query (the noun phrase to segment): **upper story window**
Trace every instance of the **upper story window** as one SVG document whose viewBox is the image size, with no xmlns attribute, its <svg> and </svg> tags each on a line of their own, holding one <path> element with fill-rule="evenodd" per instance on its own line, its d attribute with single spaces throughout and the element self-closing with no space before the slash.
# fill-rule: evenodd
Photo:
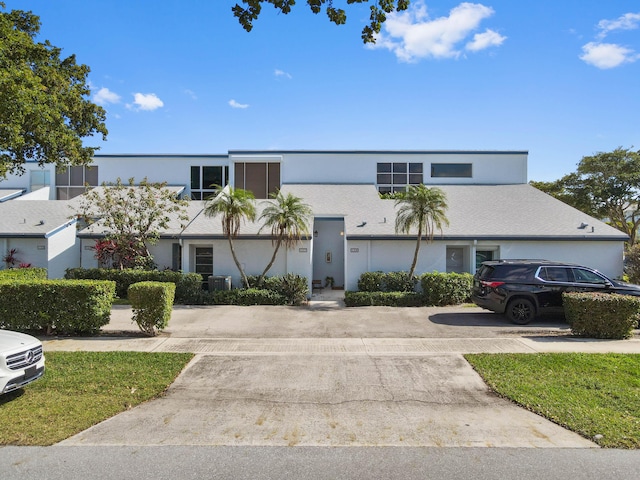
<svg viewBox="0 0 640 480">
<path fill-rule="evenodd" d="M 30 173 L 30 191 L 34 191 L 42 188 L 50 186 L 50 170 L 32 170 Z"/>
<path fill-rule="evenodd" d="M 431 178 L 471 178 L 472 176 L 472 163 L 431 163 Z"/>
<path fill-rule="evenodd" d="M 64 170 L 60 169 L 56 169 L 56 191 L 57 199 L 62 200 L 70 199 L 78 196 L 84 193 L 87 185 L 93 187 L 98 186 L 98 166 L 71 166 Z"/>
<path fill-rule="evenodd" d="M 389 162 L 377 163 L 377 177 L 376 181 L 379 193 L 391 193 L 406 190 L 407 185 L 417 185 L 423 183 L 423 163 Z"/>
<path fill-rule="evenodd" d="M 239 188 L 253 192 L 256 199 L 266 199 L 271 194 L 277 193 L 280 188 L 280 163 L 276 162 L 236 162 L 234 167 L 235 179 L 235 188 Z"/>
<path fill-rule="evenodd" d="M 214 194 L 216 190 L 215 186 L 223 186 L 228 183 L 229 171 L 228 166 L 191 166 L 191 198 L 195 200 L 205 200 Z"/>
</svg>

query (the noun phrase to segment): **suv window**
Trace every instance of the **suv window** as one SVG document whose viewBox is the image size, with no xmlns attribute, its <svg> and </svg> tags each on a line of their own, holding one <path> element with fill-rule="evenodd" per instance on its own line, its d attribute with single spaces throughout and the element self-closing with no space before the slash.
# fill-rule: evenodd
<svg viewBox="0 0 640 480">
<path fill-rule="evenodd" d="M 493 274 L 494 268 L 490 266 L 486 265 L 481 265 L 481 267 L 477 270 L 476 275 L 479 279 L 483 280 L 487 280 L 491 278 Z"/>
<path fill-rule="evenodd" d="M 515 282 L 527 282 L 533 280 L 535 272 L 537 267 L 533 265 L 522 265 L 500 264 L 495 264 L 491 265 L 483 264 L 476 274 L 480 280 L 497 280 Z"/>
<path fill-rule="evenodd" d="M 605 284 L 607 283 L 606 279 L 596 273 L 586 269 L 574 268 L 573 273 L 575 280 L 575 282 L 579 283 L 600 284 Z"/>
<path fill-rule="evenodd" d="M 538 277 L 542 280 L 550 282 L 563 282 L 565 283 L 570 281 L 569 276 L 569 272 L 567 268 L 561 267 L 541 267 L 539 272 Z"/>
<path fill-rule="evenodd" d="M 496 267 L 496 271 L 492 278 L 515 282 L 524 282 L 533 280 L 534 275 L 536 268 L 535 266 L 527 265 L 500 265 Z"/>
</svg>

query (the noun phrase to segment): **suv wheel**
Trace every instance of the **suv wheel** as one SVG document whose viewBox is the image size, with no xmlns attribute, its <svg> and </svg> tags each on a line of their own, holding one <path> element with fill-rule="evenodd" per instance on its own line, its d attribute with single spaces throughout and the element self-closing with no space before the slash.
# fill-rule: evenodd
<svg viewBox="0 0 640 480">
<path fill-rule="evenodd" d="M 530 300 L 523 298 L 520 298 L 513 300 L 509 303 L 505 312 L 507 316 L 513 323 L 521 325 L 527 324 L 535 318 L 535 308 L 533 304 Z"/>
</svg>

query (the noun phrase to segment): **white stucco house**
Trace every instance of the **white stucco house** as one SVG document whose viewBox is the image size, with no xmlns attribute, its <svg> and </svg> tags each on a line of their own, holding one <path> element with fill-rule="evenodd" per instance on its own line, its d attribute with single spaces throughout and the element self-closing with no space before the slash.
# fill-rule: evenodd
<svg viewBox="0 0 640 480">
<path fill-rule="evenodd" d="M 282 250 L 269 275 L 292 272 L 323 283 L 327 277 L 333 277 L 336 286 L 355 291 L 359 276 L 366 271 L 400 271 L 409 269 L 415 246 L 415 236 L 395 233 L 395 201 L 381 199 L 378 194 L 402 190 L 408 185 L 421 183 L 441 188 L 447 196 L 449 226 L 430 243 L 423 245 L 416 271 L 473 272 L 482 260 L 504 258 L 543 258 L 591 266 L 614 278 L 622 275 L 625 234 L 537 190 L 527 183 L 527 151 L 281 151 L 233 150 L 221 155 L 96 155 L 93 167 L 76 167 L 57 173 L 51 167 L 39 168 L 36 164 L 20 177 L 10 177 L 0 183 L 0 207 L 10 209 L 21 204 L 50 205 L 53 213 L 83 192 L 85 183 L 96 186 L 119 178 L 165 182 L 180 189 L 193 200 L 189 207 L 190 220 L 184 229 L 177 222 L 163 234 L 159 243 L 151 249 L 158 266 L 211 275 L 231 276 L 234 285 L 240 285 L 240 277 L 229 251 L 219 218 L 207 218 L 203 212 L 206 198 L 214 193 L 213 185 L 231 185 L 253 191 L 256 197 L 259 213 L 266 198 L 278 190 L 298 196 L 313 209 L 312 235 L 290 251 Z M 249 222 L 242 226 L 240 238 L 235 241 L 238 256 L 248 274 L 261 273 L 274 250 L 268 232 L 258 233 L 261 225 Z M 75 234 L 74 255 L 65 256 L 70 266 L 96 267 L 92 246 L 103 232 L 85 228 Z M 21 240 L 6 227 L 4 213 L 0 219 L 0 229 L 5 249 Z M 61 270 L 56 267 L 48 275 L 57 277 Z M 12 197 L 2 203 L 2 191 Z"/>
</svg>

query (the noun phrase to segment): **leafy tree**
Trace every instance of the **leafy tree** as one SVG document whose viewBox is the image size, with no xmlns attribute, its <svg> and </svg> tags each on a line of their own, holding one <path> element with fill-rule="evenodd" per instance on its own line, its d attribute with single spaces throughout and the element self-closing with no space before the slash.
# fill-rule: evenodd
<svg viewBox="0 0 640 480">
<path fill-rule="evenodd" d="M 310 206 L 302 202 L 302 199 L 289 193 L 286 196 L 279 191 L 275 194 L 272 194 L 274 201 L 270 201 L 262 202 L 267 204 L 260 216 L 259 220 L 264 220 L 264 224 L 260 229 L 261 232 L 263 228 L 271 228 L 272 241 L 275 245 L 274 251 L 270 261 L 262 273 L 258 281 L 258 285 L 261 285 L 266 274 L 272 266 L 275 261 L 278 252 L 281 245 L 284 245 L 286 249 L 292 248 L 305 236 L 309 234 L 310 230 L 309 220 L 312 214 L 312 211 Z"/>
<path fill-rule="evenodd" d="M 640 224 L 640 152 L 620 147 L 611 152 L 599 152 L 594 155 L 583 157 L 579 163 L 576 172 L 566 175 L 555 182 L 531 182 L 532 185 L 591 216 L 604 220 L 630 237 L 629 244 L 635 245 Z"/>
<path fill-rule="evenodd" d="M 90 91 L 87 85 L 88 66 L 76 64 L 75 55 L 60 59 L 61 49 L 52 45 L 47 41 L 37 44 L 34 40 L 40 29 L 40 18 L 29 11 L 13 10 L 8 12 L 0 11 L 0 178 L 13 173 L 24 173 L 24 162 L 37 161 L 39 165 L 54 163 L 59 167 L 90 164 L 97 147 L 83 146 L 83 138 L 99 133 L 106 140 L 107 130 L 105 125 L 106 113 L 104 109 L 88 100 Z M 0 8 L 6 7 L 0 2 Z"/>
<path fill-rule="evenodd" d="M 232 255 L 235 263 L 240 273 L 243 282 L 246 288 L 250 288 L 249 282 L 245 273 L 237 257 L 234 246 L 233 241 L 239 234 L 241 223 L 246 220 L 254 221 L 256 217 L 255 197 L 252 192 L 242 189 L 233 188 L 231 185 L 227 185 L 215 196 L 207 200 L 204 212 L 206 216 L 213 217 L 221 214 L 222 220 L 223 234 L 227 237 Z"/>
<path fill-rule="evenodd" d="M 423 235 L 431 242 L 436 229 L 442 231 L 443 225 L 449 225 L 449 221 L 446 216 L 447 205 L 445 193 L 437 187 L 429 188 L 424 185 L 410 185 L 404 197 L 395 200 L 395 206 L 399 208 L 396 214 L 395 231 L 410 234 L 413 227 L 417 227 L 417 241 L 413 259 L 409 274 L 410 279 L 414 275 Z"/>
<path fill-rule="evenodd" d="M 145 177 L 137 186 L 132 177 L 126 186 L 119 177 L 115 184 L 102 183 L 102 187 L 89 190 L 82 195 L 75 212 L 89 224 L 95 223 L 106 229 L 106 242 L 96 242 L 96 257 L 104 263 L 110 260 L 119 268 L 154 268 L 153 258 L 148 249 L 149 245 L 155 244 L 159 240 L 161 231 L 168 228 L 172 220 L 177 219 L 184 225 L 188 220 L 186 212 L 187 200 L 181 199 L 163 183 L 149 183 Z"/>
<path fill-rule="evenodd" d="M 370 13 L 369 24 L 363 28 L 361 37 L 364 43 L 375 43 L 375 35 L 380 32 L 381 26 L 386 20 L 387 14 L 394 12 L 406 10 L 411 0 L 346 0 L 346 4 L 361 3 L 370 3 Z M 242 26 L 248 33 L 253 27 L 253 21 L 259 17 L 262 9 L 262 4 L 271 4 L 283 14 L 289 14 L 296 0 L 241 0 L 246 7 L 236 4 L 232 9 L 234 15 Z M 347 17 L 344 8 L 335 8 L 333 0 L 307 0 L 306 2 L 312 12 L 316 14 L 322 11 L 323 6 L 330 21 L 338 25 L 346 24 Z"/>
</svg>

